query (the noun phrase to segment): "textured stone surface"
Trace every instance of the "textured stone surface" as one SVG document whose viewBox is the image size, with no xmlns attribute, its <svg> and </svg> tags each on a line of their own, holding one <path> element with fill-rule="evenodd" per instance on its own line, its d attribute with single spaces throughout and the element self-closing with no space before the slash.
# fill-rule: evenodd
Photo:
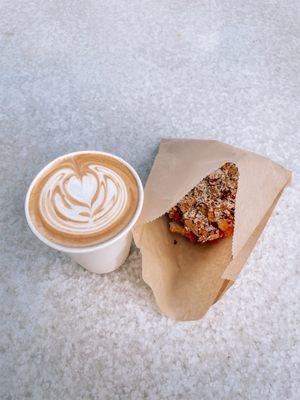
<svg viewBox="0 0 300 400">
<path fill-rule="evenodd" d="M 236 399 L 296 399 L 299 392 L 299 285 L 299 224 L 297 219 L 300 202 L 299 78 L 300 7 L 298 0 L 276 1 L 92 0 L 80 1 L 0 0 L 0 113 L 1 173 L 0 200 L 1 252 L 0 397 L 4 399 Z M 254 252 L 235 285 L 202 321 L 188 323 L 176 323 L 159 314 L 150 291 L 141 280 L 141 257 L 135 249 L 125 265 L 118 272 L 105 276 L 95 276 L 72 264 L 68 258 L 44 246 L 30 233 L 24 218 L 23 203 L 26 190 L 32 178 L 48 161 L 66 152 L 84 149 L 101 149 L 118 154 L 133 164 L 145 182 L 161 137 L 216 138 L 268 156 L 294 171 L 293 185 L 287 189 Z"/>
</svg>

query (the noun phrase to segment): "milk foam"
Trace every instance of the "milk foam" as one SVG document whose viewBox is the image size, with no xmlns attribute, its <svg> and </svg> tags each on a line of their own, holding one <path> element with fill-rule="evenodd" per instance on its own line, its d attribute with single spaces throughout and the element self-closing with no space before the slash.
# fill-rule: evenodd
<svg viewBox="0 0 300 400">
<path fill-rule="evenodd" d="M 44 168 L 33 183 L 28 199 L 28 211 L 35 229 L 48 240 L 57 244 L 67 247 L 87 247 L 106 242 L 122 231 L 130 222 L 134 216 L 138 206 L 140 194 L 137 180 L 130 170 L 123 162 L 112 156 L 99 152 L 79 152 L 58 158 Z"/>
<path fill-rule="evenodd" d="M 68 166 L 57 169 L 44 185 L 41 190 L 39 201 L 39 209 L 43 220 L 55 230 L 64 233 L 86 235 L 91 235 L 97 232 L 98 233 L 110 227 L 122 214 L 125 210 L 128 199 L 127 189 L 123 180 L 116 172 L 102 165 L 96 165 L 90 164 L 83 173 L 79 175 L 75 169 Z"/>
</svg>

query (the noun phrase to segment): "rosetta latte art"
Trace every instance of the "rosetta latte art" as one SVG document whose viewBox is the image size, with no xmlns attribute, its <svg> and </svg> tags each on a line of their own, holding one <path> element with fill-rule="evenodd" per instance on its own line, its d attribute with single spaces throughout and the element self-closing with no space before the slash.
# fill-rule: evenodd
<svg viewBox="0 0 300 400">
<path fill-rule="evenodd" d="M 126 207 L 128 195 L 126 187 L 124 182 L 118 174 L 113 170 L 100 165 L 89 165 L 86 169 L 83 174 L 79 175 L 74 169 L 68 166 L 56 170 L 43 187 L 40 194 L 39 203 L 39 207 L 41 215 L 44 221 L 54 229 L 63 233 L 78 235 L 92 235 L 97 232 L 98 233 L 110 227 L 122 214 Z"/>
</svg>

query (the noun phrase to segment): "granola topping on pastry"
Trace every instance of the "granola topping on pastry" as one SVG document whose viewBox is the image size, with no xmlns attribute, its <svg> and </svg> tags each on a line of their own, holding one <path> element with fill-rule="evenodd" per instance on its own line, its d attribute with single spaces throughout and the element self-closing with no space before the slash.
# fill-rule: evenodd
<svg viewBox="0 0 300 400">
<path fill-rule="evenodd" d="M 225 237 L 233 234 L 234 224 L 235 198 L 236 198 L 238 179 L 238 169 L 236 165 L 228 162 L 205 178 L 196 186 L 175 206 L 167 213 L 170 220 L 170 231 L 186 237 L 193 242 L 203 243 Z"/>
</svg>

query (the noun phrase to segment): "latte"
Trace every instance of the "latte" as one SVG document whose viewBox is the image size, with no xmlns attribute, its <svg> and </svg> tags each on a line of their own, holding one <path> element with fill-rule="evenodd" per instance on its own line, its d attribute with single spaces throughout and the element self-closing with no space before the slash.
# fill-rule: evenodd
<svg viewBox="0 0 300 400">
<path fill-rule="evenodd" d="M 33 185 L 29 195 L 28 204 L 28 211 L 33 224 L 37 231 L 50 241 L 68 247 L 86 247 L 102 243 L 112 238 L 125 228 L 133 217 L 137 209 L 139 198 L 139 189 L 136 179 L 128 167 L 116 158 L 105 154 L 84 152 L 68 155 L 56 160 L 43 170 Z"/>
</svg>

